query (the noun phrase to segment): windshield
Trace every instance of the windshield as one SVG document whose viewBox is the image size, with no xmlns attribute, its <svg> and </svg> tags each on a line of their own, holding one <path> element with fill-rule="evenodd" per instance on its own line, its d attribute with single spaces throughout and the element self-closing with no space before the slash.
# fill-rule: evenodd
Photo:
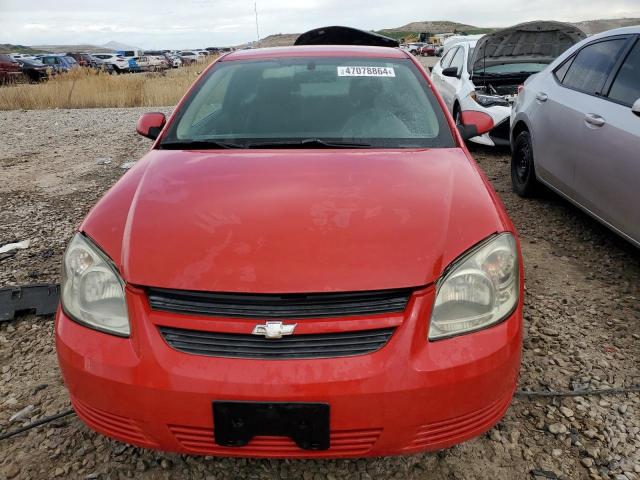
<svg viewBox="0 0 640 480">
<path fill-rule="evenodd" d="M 173 144 L 194 142 L 226 142 L 246 147 L 286 142 L 325 145 L 329 142 L 353 143 L 361 147 L 454 147 L 455 143 L 441 108 L 428 85 L 409 59 L 332 58 L 293 58 L 247 61 L 222 61 L 210 70 L 177 114 L 161 144 L 161 148 Z"/>
<path fill-rule="evenodd" d="M 477 68 L 474 72 L 474 74 L 480 74 L 484 73 L 493 74 L 508 74 L 527 73 L 531 74 L 540 72 L 548 65 L 544 63 L 513 63 L 511 64 L 492 65 L 485 68 Z"/>
</svg>

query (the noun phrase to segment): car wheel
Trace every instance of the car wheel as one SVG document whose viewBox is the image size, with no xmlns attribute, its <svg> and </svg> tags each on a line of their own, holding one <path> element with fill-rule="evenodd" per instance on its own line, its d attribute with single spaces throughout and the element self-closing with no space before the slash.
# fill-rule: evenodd
<svg viewBox="0 0 640 480">
<path fill-rule="evenodd" d="M 533 150 L 530 133 L 527 131 L 522 131 L 517 137 L 514 143 L 514 147 L 512 152 L 511 169 L 512 186 L 514 191 L 519 195 L 523 197 L 529 197 L 534 195 L 537 189 L 538 185 L 535 173 Z"/>
</svg>

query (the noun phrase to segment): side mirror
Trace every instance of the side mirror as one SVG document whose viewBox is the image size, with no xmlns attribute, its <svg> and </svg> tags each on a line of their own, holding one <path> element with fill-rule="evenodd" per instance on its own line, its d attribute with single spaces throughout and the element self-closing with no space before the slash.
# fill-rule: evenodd
<svg viewBox="0 0 640 480">
<path fill-rule="evenodd" d="M 155 140 L 159 135 L 166 122 L 166 118 L 163 113 L 155 112 L 150 112 L 142 115 L 137 121 L 136 128 L 137 133 L 145 137 Z"/>
<path fill-rule="evenodd" d="M 471 138 L 482 135 L 489 132 L 494 126 L 494 122 L 491 116 L 482 112 L 469 110 L 461 112 L 460 117 L 461 124 L 458 125 L 458 129 L 462 137 L 465 141 Z"/>
<path fill-rule="evenodd" d="M 461 75 L 459 74 L 458 69 L 457 67 L 449 67 L 442 70 L 442 75 L 448 77 L 460 78 Z"/>
<path fill-rule="evenodd" d="M 632 111 L 635 115 L 640 116 L 640 98 L 637 100 L 636 100 L 631 109 Z"/>
</svg>

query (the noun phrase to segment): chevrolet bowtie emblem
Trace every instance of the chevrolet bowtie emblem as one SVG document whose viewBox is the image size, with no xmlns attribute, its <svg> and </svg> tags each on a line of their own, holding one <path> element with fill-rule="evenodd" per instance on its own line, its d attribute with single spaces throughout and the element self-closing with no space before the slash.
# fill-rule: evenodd
<svg viewBox="0 0 640 480">
<path fill-rule="evenodd" d="M 263 336 L 268 339 L 278 339 L 285 335 L 292 335 L 295 329 L 296 324 L 289 324 L 285 325 L 279 321 L 268 321 L 262 325 L 256 325 L 252 332 L 253 335 L 259 335 Z"/>
</svg>

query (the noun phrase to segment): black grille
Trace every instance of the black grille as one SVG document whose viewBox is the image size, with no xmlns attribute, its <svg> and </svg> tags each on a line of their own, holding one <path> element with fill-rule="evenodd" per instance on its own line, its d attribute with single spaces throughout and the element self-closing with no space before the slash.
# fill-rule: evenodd
<svg viewBox="0 0 640 480">
<path fill-rule="evenodd" d="M 161 311 L 221 317 L 269 319 L 294 319 L 367 315 L 386 313 L 401 312 L 405 309 L 411 293 L 410 289 L 383 290 L 375 291 L 344 293 L 281 294 L 246 294 L 202 292 L 149 288 L 148 297 L 152 309 Z"/>
<path fill-rule="evenodd" d="M 395 329 L 393 328 L 348 332 L 321 334 L 308 334 L 288 336 L 278 339 L 269 339 L 249 334 L 233 334 L 208 332 L 167 327 L 158 327 L 165 341 L 173 348 L 187 353 L 219 357 L 244 358 L 277 359 L 325 358 L 361 355 L 371 353 L 380 349 L 387 343 Z"/>
</svg>

